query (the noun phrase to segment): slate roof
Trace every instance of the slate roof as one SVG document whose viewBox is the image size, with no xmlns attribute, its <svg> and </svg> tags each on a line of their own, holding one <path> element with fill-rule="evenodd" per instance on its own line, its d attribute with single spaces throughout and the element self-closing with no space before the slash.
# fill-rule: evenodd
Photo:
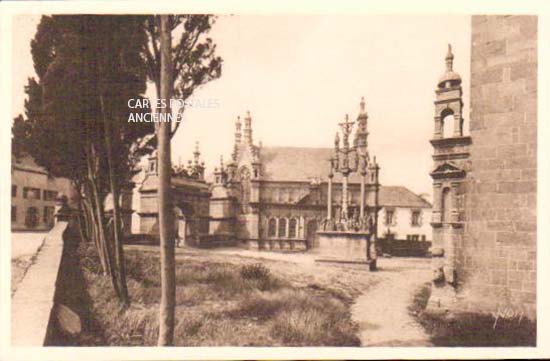
<svg viewBox="0 0 550 361">
<path fill-rule="evenodd" d="M 432 206 L 429 202 L 424 199 L 407 188 L 402 186 L 381 186 L 379 196 L 379 202 L 381 206 L 388 207 L 400 207 L 423 208 L 431 208 Z"/>
<path fill-rule="evenodd" d="M 47 170 L 43 167 L 38 165 L 30 155 L 24 154 L 19 157 L 11 156 L 12 164 L 12 168 L 17 170 L 26 171 L 48 175 Z"/>
<path fill-rule="evenodd" d="M 260 148 L 260 160 L 262 164 L 262 178 L 266 180 L 279 181 L 293 181 L 308 182 L 314 179 L 319 178 L 325 182 L 329 173 L 329 160 L 333 155 L 333 149 L 329 148 L 313 148 L 291 147 L 264 147 Z M 349 183 L 360 183 L 360 177 L 356 173 L 349 176 Z M 340 182 L 339 177 L 335 175 L 334 182 Z"/>
<path fill-rule="evenodd" d="M 171 180 L 172 185 L 176 187 L 184 187 L 193 188 L 197 190 L 208 191 L 209 187 L 207 183 L 199 180 L 180 177 L 172 177 Z M 158 175 L 154 174 L 150 174 L 145 176 L 143 180 L 139 189 L 142 191 L 154 191 L 158 189 L 158 181 L 159 183 Z"/>
<path fill-rule="evenodd" d="M 329 148 L 274 147 L 262 147 L 260 151 L 260 160 L 262 164 L 262 179 L 270 181 L 291 181 L 308 182 L 315 178 L 319 178 L 326 183 L 329 171 L 329 164 L 328 160 L 333 154 L 333 149 Z M 431 208 L 431 204 L 415 193 L 403 186 L 381 186 L 379 197 L 381 206 L 398 207 L 425 208 Z M 349 183 L 360 183 L 360 176 L 355 173 L 349 176 Z M 337 183 L 341 182 L 341 176 L 335 175 L 334 182 Z"/>
</svg>

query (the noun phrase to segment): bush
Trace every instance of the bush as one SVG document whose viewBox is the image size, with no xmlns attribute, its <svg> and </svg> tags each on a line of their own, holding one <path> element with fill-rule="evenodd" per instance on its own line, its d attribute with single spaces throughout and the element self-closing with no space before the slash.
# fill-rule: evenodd
<svg viewBox="0 0 550 361">
<path fill-rule="evenodd" d="M 336 299 L 318 296 L 299 291 L 284 295 L 282 310 L 271 322 L 271 336 L 282 340 L 283 344 L 290 346 L 360 346 L 360 340 L 357 336 L 358 326 L 351 321 L 348 309 L 344 303 Z"/>
<path fill-rule="evenodd" d="M 270 273 L 269 269 L 260 263 L 255 263 L 257 264 L 253 264 L 245 265 L 241 266 L 240 273 L 242 278 L 248 280 L 259 280 L 266 279 L 270 278 Z"/>
<path fill-rule="evenodd" d="M 238 308 L 229 313 L 231 316 L 237 318 L 251 318 L 257 320 L 267 320 L 276 316 L 282 309 L 285 306 L 283 298 L 280 294 L 266 293 L 257 292 L 240 301 Z"/>
</svg>

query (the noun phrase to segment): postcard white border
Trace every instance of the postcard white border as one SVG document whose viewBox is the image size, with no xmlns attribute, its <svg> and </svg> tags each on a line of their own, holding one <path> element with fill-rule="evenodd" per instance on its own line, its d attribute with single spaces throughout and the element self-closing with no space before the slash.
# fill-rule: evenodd
<svg viewBox="0 0 550 361">
<path fill-rule="evenodd" d="M 472 1 L 459 4 L 453 0 L 423 1 L 390 0 L 367 2 L 341 0 L 332 2 L 279 0 L 251 1 L 192 0 L 183 2 L 175 1 L 73 1 L 27 1 L 0 2 L 0 80 L 0 107 L 2 114 L 0 141 L 1 153 L 0 202 L 2 209 L 0 213 L 0 257 L 1 261 L 0 274 L 1 293 L 0 324 L 0 360 L 128 360 L 146 360 L 213 359 L 220 360 L 243 359 L 341 359 L 422 358 L 519 358 L 550 357 L 550 310 L 549 273 L 550 247 L 547 243 L 549 233 L 550 199 L 549 177 L 550 169 L 550 122 L 548 118 L 550 111 L 550 8 L 545 1 L 526 0 L 513 2 L 493 1 Z M 538 237 L 537 266 L 538 339 L 536 348 L 476 348 L 368 347 L 358 348 L 338 347 L 268 348 L 208 347 L 191 348 L 177 347 L 164 348 L 148 347 L 53 347 L 39 348 L 10 346 L 10 304 L 10 227 L 8 206 L 10 202 L 10 163 L 11 113 L 12 16 L 16 14 L 68 13 L 206 13 L 222 14 L 384 14 L 525 14 L 538 15 L 538 59 L 539 63 L 538 84 Z"/>
</svg>

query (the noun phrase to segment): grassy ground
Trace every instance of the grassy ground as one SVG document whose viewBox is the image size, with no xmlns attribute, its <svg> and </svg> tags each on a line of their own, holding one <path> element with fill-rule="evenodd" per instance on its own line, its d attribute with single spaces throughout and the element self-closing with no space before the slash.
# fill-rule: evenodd
<svg viewBox="0 0 550 361">
<path fill-rule="evenodd" d="M 455 313 L 449 316 L 434 315 L 423 312 L 430 296 L 431 288 L 429 283 L 419 289 L 415 296 L 413 304 L 409 310 L 418 320 L 430 335 L 431 340 L 434 346 L 460 346 L 483 347 L 516 346 L 536 346 L 536 323 L 526 318 L 515 317 L 501 318 L 496 323 L 494 316 L 487 314 L 482 314 L 470 312 Z"/>
<path fill-rule="evenodd" d="M 351 298 L 336 290 L 328 290 L 316 285 L 300 287 L 289 283 L 280 276 L 259 264 L 238 264 L 210 260 L 188 256 L 177 260 L 177 271 L 175 346 L 359 346 L 357 327 L 351 320 L 350 311 Z M 128 310 L 120 311 L 108 278 L 99 274 L 99 264 L 93 249 L 81 245 L 79 249 L 83 276 L 91 303 L 87 316 L 90 326 L 78 338 L 67 343 L 83 345 L 155 345 L 158 334 L 158 304 L 160 297 L 159 259 L 157 253 L 132 251 L 126 252 L 128 283 L 132 304 Z"/>
</svg>

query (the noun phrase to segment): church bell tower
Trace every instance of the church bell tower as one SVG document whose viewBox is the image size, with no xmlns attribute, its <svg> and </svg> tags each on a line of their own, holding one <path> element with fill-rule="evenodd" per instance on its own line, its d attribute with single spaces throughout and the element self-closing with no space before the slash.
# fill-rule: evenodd
<svg viewBox="0 0 550 361">
<path fill-rule="evenodd" d="M 456 288 L 460 282 L 456 276 L 457 258 L 458 248 L 462 241 L 464 220 L 463 203 L 466 176 L 469 169 L 469 147 L 471 143 L 471 138 L 463 134 L 463 108 L 461 80 L 460 75 L 453 70 L 454 55 L 450 44 L 445 58 L 446 68 L 445 72 L 439 79 L 435 93 L 434 109 L 435 108 L 433 137 L 430 141 L 433 147 L 433 169 L 430 175 L 433 180 L 433 205 L 431 222 L 433 234 L 432 255 L 432 263 L 434 271 L 434 291 L 430 300 L 432 304 L 441 305 L 453 297 Z"/>
</svg>

